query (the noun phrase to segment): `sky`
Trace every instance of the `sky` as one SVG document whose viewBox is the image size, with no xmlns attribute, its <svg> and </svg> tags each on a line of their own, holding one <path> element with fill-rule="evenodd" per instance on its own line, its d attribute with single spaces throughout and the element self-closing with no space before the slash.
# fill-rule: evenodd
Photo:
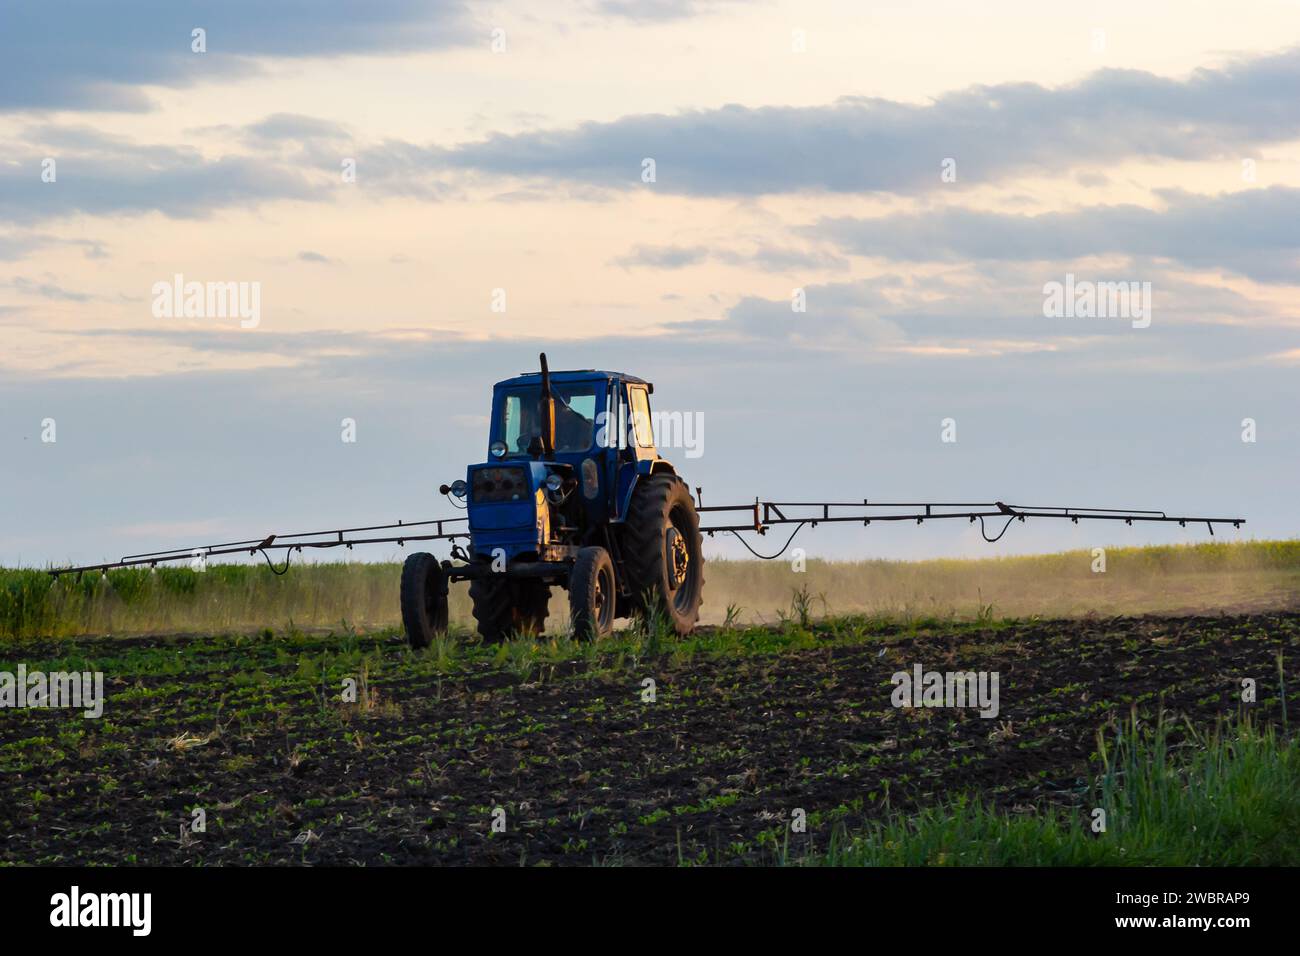
<svg viewBox="0 0 1300 956">
<path fill-rule="evenodd" d="M 150 549 L 453 513 L 435 488 L 484 458 L 491 383 L 535 367 L 544 348 L 554 368 L 612 368 L 653 380 L 655 409 L 691 416 L 699 446 L 662 449 L 711 505 L 752 500 L 993 500 L 1245 517 L 1228 539 L 1295 537 L 1300 530 L 1295 488 L 1300 456 L 1300 5 L 1292 2 L 880 3 L 678 0 L 482 3 L 433 0 L 185 3 L 5 0 L 0 18 L 0 565 L 93 562 Z M 968 525 L 814 529 L 799 538 L 809 556 L 910 558 L 989 555 L 1205 539 L 1205 529 L 1037 522 L 990 546 Z M 1050 308 L 1048 289 L 1131 282 L 1139 314 Z M 167 291 L 175 283 L 234 284 L 248 308 L 187 315 Z M 711 555 L 743 555 L 734 541 L 708 540 Z M 350 559 L 392 559 L 382 546 Z"/>
</svg>

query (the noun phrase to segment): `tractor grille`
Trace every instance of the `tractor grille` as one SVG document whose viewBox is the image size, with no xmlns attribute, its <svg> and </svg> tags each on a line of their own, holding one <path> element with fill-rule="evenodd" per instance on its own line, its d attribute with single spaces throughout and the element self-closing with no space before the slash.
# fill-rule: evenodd
<svg viewBox="0 0 1300 956">
<path fill-rule="evenodd" d="M 530 499 L 530 492 L 523 468 L 513 467 L 482 468 L 474 472 L 472 494 L 474 503 L 484 503 L 518 501 Z"/>
</svg>

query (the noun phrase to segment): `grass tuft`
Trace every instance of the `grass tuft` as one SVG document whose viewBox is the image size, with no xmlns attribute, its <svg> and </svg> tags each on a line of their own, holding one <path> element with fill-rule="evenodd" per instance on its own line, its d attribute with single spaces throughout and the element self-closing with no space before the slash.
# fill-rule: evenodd
<svg viewBox="0 0 1300 956">
<path fill-rule="evenodd" d="M 1300 856 L 1300 742 L 1268 728 L 1258 729 L 1247 717 L 1200 733 L 1190 725 L 1174 728 L 1163 722 L 1144 727 L 1135 717 L 1123 726 L 1098 734 L 1098 756 L 1102 766 L 1090 804 L 1073 813 L 1043 810 L 1030 815 L 999 812 L 981 800 L 963 797 L 909 816 L 895 815 L 874 828 L 851 836 L 838 831 L 826 852 L 786 860 L 807 865 L 918 866 L 922 865 L 977 866 L 1212 866 L 1293 865 Z M 1105 832 L 1094 832 L 1096 808 L 1105 811 Z"/>
</svg>

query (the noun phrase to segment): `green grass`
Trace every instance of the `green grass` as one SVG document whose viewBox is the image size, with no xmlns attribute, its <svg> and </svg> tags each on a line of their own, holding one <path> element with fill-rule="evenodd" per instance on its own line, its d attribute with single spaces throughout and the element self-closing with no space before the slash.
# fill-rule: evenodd
<svg viewBox="0 0 1300 956">
<path fill-rule="evenodd" d="M 105 634 L 184 633 L 304 627 L 348 627 L 350 622 L 380 625 L 395 623 L 399 566 L 388 564 L 330 563 L 299 566 L 279 577 L 264 566 L 241 564 L 213 565 L 200 574 L 186 567 L 130 568 L 54 579 L 43 571 L 32 569 L 0 569 L 0 638 L 56 637 Z"/>
<path fill-rule="evenodd" d="M 1300 865 L 1300 740 L 1241 720 L 1200 734 L 1193 727 L 1140 727 L 1136 720 L 1110 734 L 1098 733 L 1098 757 L 1102 767 L 1091 800 L 1075 813 L 1040 809 L 1032 814 L 999 813 L 981 799 L 960 798 L 909 817 L 895 816 L 875 828 L 852 836 L 837 833 L 828 852 L 787 858 L 787 862 L 815 865 L 926 866 L 1201 866 Z M 1092 832 L 1092 808 L 1106 810 L 1106 831 Z"/>
<path fill-rule="evenodd" d="M 1108 549 L 1106 573 L 1093 573 L 1091 552 L 974 560 L 825 562 L 811 559 L 802 574 L 783 561 L 711 561 L 707 563 L 702 624 L 799 624 L 834 614 L 862 614 L 906 621 L 928 619 L 992 621 L 1004 617 L 1109 615 L 1295 607 L 1300 588 L 1300 540 Z M 260 564 L 213 565 L 201 574 L 184 567 L 137 568 L 54 580 L 41 569 L 0 569 L 0 639 L 113 634 L 187 633 L 352 626 L 369 629 L 399 625 L 398 596 L 400 565 L 393 563 L 323 563 L 296 565 L 282 577 Z M 567 603 L 564 591 L 553 589 L 548 630 L 555 634 L 566 629 Z M 464 586 L 451 589 L 451 621 L 464 626 L 472 621 Z M 643 634 L 651 644 L 660 638 L 658 626 Z"/>
</svg>

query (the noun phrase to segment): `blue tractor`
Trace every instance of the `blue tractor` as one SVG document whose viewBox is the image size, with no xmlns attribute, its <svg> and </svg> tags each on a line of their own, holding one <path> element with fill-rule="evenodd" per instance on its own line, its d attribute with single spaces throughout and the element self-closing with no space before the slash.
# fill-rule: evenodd
<svg viewBox="0 0 1300 956">
<path fill-rule="evenodd" d="M 654 385 L 626 373 L 590 370 L 550 372 L 543 353 L 539 371 L 502 381 L 494 386 L 487 461 L 468 466 L 466 477 L 440 490 L 466 502 L 469 532 L 469 548 L 453 547 L 454 563 L 423 552 L 410 555 L 403 566 L 400 607 L 409 644 L 422 648 L 448 629 L 448 584 L 467 579 L 478 631 L 488 642 L 544 630 L 553 586 L 567 590 L 574 633 L 588 639 L 610 634 L 615 618 L 654 611 L 663 614 L 678 634 L 688 634 L 697 624 L 704 580 L 699 517 L 687 485 L 655 447 L 649 404 Z"/>
</svg>

